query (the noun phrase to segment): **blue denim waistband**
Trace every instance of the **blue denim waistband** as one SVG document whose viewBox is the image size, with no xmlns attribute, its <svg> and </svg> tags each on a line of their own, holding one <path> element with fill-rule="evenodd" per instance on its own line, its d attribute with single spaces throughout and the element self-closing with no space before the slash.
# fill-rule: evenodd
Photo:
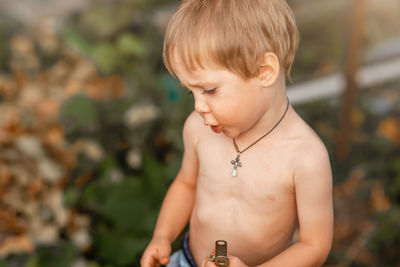
<svg viewBox="0 0 400 267">
<path fill-rule="evenodd" d="M 182 242 L 182 251 L 185 258 L 191 267 L 197 267 L 197 266 L 192 255 L 190 251 L 189 244 L 189 233 L 186 233 L 186 234 Z"/>
</svg>

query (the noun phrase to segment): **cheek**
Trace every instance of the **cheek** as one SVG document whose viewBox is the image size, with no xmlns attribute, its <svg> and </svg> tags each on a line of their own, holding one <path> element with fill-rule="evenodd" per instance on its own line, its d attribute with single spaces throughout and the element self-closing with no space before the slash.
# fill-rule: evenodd
<svg viewBox="0 0 400 267">
<path fill-rule="evenodd" d="M 214 113 L 224 115 L 229 115 L 240 107 L 240 101 L 231 96 L 225 97 L 221 96 L 221 97 L 217 99 L 212 99 L 216 101 L 210 101 L 210 105 Z"/>
<path fill-rule="evenodd" d="M 235 125 L 240 125 L 243 121 L 247 119 L 248 115 L 253 112 L 254 104 L 249 98 L 243 97 L 230 97 L 222 101 L 218 102 L 216 101 L 210 104 L 212 110 L 214 115 L 221 123 L 225 123 Z"/>
</svg>

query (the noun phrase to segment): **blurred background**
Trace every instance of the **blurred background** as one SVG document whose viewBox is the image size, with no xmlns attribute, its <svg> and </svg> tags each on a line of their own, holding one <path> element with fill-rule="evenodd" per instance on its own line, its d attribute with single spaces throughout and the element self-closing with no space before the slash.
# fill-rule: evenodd
<svg viewBox="0 0 400 267">
<path fill-rule="evenodd" d="M 183 149 L 181 134 L 183 122 L 193 108 L 193 100 L 166 71 L 162 63 L 162 41 L 166 24 L 179 3 L 174 0 L 0 0 L 0 266 L 91 266 L 139 266 L 139 259 L 146 245 L 150 241 L 162 199 L 179 168 Z M 327 146 L 330 154 L 334 181 L 335 232 L 333 248 L 325 266 L 400 266 L 400 0 L 291 0 L 290 4 L 295 12 L 301 36 L 301 42 L 292 73 L 293 82 L 288 82 L 288 94 L 294 108 L 319 135 Z M 179 239 L 172 247 L 179 247 Z"/>
</svg>

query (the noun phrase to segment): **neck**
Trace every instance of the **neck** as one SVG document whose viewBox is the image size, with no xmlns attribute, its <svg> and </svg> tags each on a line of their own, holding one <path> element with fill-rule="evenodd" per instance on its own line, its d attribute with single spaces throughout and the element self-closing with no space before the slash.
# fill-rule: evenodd
<svg viewBox="0 0 400 267">
<path fill-rule="evenodd" d="M 275 97 L 271 98 L 267 103 L 262 103 L 266 105 L 265 111 L 255 123 L 252 127 L 235 138 L 236 142 L 241 150 L 245 149 L 248 146 L 264 135 L 269 131 L 277 124 L 284 114 L 286 109 L 288 100 L 286 94 L 286 90 L 278 90 L 279 93 L 276 93 Z M 281 122 L 277 125 L 275 129 L 266 136 L 265 135 L 265 139 L 271 139 L 273 135 L 277 133 L 280 127 L 284 124 L 285 118 L 283 118 Z M 289 109 L 284 117 L 288 116 Z"/>
</svg>

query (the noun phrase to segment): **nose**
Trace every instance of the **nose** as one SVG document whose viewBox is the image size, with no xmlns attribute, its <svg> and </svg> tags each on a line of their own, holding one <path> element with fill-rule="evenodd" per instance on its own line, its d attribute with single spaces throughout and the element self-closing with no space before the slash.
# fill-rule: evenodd
<svg viewBox="0 0 400 267">
<path fill-rule="evenodd" d="M 210 112 L 210 108 L 207 102 L 207 101 L 203 95 L 197 95 L 199 96 L 195 96 L 195 111 L 199 113 L 200 114 L 202 114 Z"/>
</svg>

